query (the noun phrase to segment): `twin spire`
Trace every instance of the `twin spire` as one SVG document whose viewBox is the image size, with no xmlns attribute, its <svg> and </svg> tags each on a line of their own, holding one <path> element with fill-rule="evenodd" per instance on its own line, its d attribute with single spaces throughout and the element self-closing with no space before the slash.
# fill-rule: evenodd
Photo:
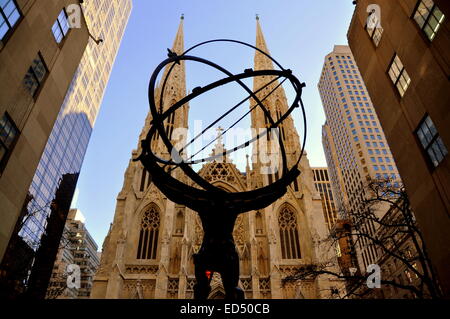
<svg viewBox="0 0 450 319">
<path fill-rule="evenodd" d="M 180 22 L 174 42 L 172 47 L 172 51 L 174 51 L 178 54 L 180 54 L 184 52 L 184 33 L 183 29 L 184 25 L 184 14 L 182 14 L 180 18 Z M 258 14 L 256 14 L 257 27 L 256 32 L 256 47 L 257 47 L 262 50 L 268 54 L 269 54 L 269 50 L 268 50 L 262 30 L 259 21 L 260 19 Z"/>
<path fill-rule="evenodd" d="M 179 55 L 184 52 L 184 14 L 182 14 L 180 18 L 180 23 L 173 44 L 171 51 Z M 272 61 L 259 51 L 256 50 L 254 58 L 254 69 L 257 70 L 269 69 L 273 69 L 273 65 Z M 256 15 L 256 47 L 269 55 L 269 51 L 261 28 L 259 15 Z M 181 66 L 178 71 L 181 72 L 179 80 L 183 81 L 182 89 L 185 88 L 185 84 L 184 71 L 185 73 L 184 63 L 181 63 Z M 165 77 L 167 70 L 167 68 L 164 73 Z"/>
<path fill-rule="evenodd" d="M 179 55 L 184 52 L 184 14 L 182 14 L 180 18 L 180 23 L 173 44 L 171 51 Z M 269 69 L 273 69 L 272 61 L 259 51 L 256 50 L 254 60 L 254 70 Z M 256 13 L 256 47 L 268 54 L 269 53 L 263 33 L 261 28 L 259 15 Z M 185 73 L 184 63 L 182 63 L 181 66 L 175 68 L 174 72 L 181 72 L 180 77 L 178 78 L 179 84 L 181 80 L 182 85 L 181 86 L 185 88 Z M 215 149 L 214 148 L 213 153 L 223 152 L 224 146 L 221 137 L 221 131 L 220 127 L 218 130 L 219 136 Z M 166 70 L 164 72 L 164 78 L 166 75 L 168 70 L 166 66 Z M 177 80 L 172 79 L 173 82 Z M 211 154 L 216 155 L 218 154 Z"/>
</svg>

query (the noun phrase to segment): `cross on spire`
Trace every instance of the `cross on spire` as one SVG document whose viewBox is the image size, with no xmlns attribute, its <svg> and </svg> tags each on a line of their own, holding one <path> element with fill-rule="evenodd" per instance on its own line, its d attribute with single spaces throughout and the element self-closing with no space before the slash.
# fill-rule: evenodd
<svg viewBox="0 0 450 319">
<path fill-rule="evenodd" d="M 220 125 L 216 130 L 218 134 L 217 143 L 219 145 L 223 144 L 222 133 L 224 130 Z"/>
</svg>

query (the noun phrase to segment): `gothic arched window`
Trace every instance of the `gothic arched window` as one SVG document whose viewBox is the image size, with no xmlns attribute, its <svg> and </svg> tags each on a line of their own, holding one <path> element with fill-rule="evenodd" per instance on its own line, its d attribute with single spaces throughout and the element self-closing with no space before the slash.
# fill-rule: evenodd
<svg viewBox="0 0 450 319">
<path fill-rule="evenodd" d="M 281 210 L 279 214 L 278 218 L 280 233 L 280 237 L 282 256 L 283 259 L 300 259 L 301 257 L 300 244 L 298 231 L 297 220 L 295 212 L 288 206 L 284 206 Z"/>
<path fill-rule="evenodd" d="M 158 210 L 155 206 L 151 206 L 150 208 L 146 210 L 142 216 L 140 227 L 139 243 L 138 244 L 137 259 L 156 259 L 157 251 L 158 239 L 160 223 L 160 215 Z"/>
</svg>

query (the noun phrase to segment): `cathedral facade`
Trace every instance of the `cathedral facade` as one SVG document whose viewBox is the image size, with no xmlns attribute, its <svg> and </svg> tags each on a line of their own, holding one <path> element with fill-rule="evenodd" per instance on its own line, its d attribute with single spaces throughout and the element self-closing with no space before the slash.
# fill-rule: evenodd
<svg viewBox="0 0 450 319">
<path fill-rule="evenodd" d="M 203 235 L 201 222 L 195 211 L 167 199 L 155 186 L 141 163 L 131 160 L 125 173 L 123 187 L 118 196 L 114 220 L 104 241 L 101 263 L 94 280 L 91 298 L 173 298 L 188 299 L 193 298 L 193 289 L 195 282 L 193 256 L 200 248 Z M 320 197 L 314 186 L 313 174 L 305 153 L 299 167 L 301 174 L 283 197 L 264 209 L 241 214 L 236 222 L 233 234 L 240 261 L 240 287 L 244 290 L 246 298 L 270 299 L 297 298 L 330 298 L 332 288 L 341 284 L 329 278 L 322 276 L 292 283 L 284 283 L 283 279 L 302 267 L 334 259 L 334 250 L 320 244 L 328 235 Z M 227 158 L 205 163 L 198 174 L 212 184 L 229 192 L 246 191 L 267 185 L 278 178 L 278 174 L 262 174 L 261 165 L 253 157 L 259 157 L 253 150 L 252 165 L 247 163 L 246 171 L 242 172 Z M 175 102 L 186 96 L 185 67 L 183 62 L 174 67 L 163 93 L 157 88 L 156 96 L 164 95 L 164 101 Z M 288 163 L 295 163 L 300 153 L 300 140 L 290 116 L 284 121 L 280 131 L 286 150 Z M 278 81 L 274 81 L 267 89 L 275 92 L 264 102 L 274 119 L 286 112 L 288 107 L 287 100 L 282 87 L 277 87 Z M 167 133 L 170 139 L 175 128 L 188 126 L 189 105 L 185 105 L 166 120 L 165 125 Z M 251 114 L 251 128 L 263 128 L 268 126 L 268 121 L 261 110 L 255 108 Z M 219 274 L 212 276 L 210 298 L 223 298 L 224 293 Z M 273 68 L 272 61 L 257 51 L 254 60 L 254 70 Z M 183 23 L 182 19 L 172 49 L 179 54 L 184 52 Z M 268 53 L 259 22 L 257 21 L 256 47 Z M 254 92 L 273 79 L 268 77 L 256 77 L 254 81 Z M 144 139 L 149 128 L 151 119 L 149 114 L 139 140 Z M 164 152 L 162 142 L 154 139 L 154 149 Z M 224 147 L 220 139 L 214 150 L 220 154 Z M 132 152 L 132 158 L 136 158 L 141 152 L 140 147 Z"/>
</svg>

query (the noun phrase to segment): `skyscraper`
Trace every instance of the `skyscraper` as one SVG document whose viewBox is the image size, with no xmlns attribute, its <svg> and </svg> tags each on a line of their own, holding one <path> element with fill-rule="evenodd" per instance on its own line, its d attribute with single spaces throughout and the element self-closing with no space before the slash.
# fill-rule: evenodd
<svg viewBox="0 0 450 319">
<path fill-rule="evenodd" d="M 99 265 L 100 259 L 97 252 L 98 247 L 86 227 L 85 219 L 81 211 L 74 209 L 70 209 L 65 226 L 64 232 L 60 242 L 57 257 L 54 264 L 53 271 L 47 291 L 47 299 L 85 299 L 89 298 L 94 275 Z M 67 266 L 74 263 L 80 267 L 80 288 L 71 288 L 67 287 L 67 281 L 68 273 Z"/>
<path fill-rule="evenodd" d="M 450 149 L 450 85 L 449 80 L 450 48 L 450 2 L 445 0 L 409 0 L 401 1 L 379 0 L 371 1 L 359 0 L 348 32 L 348 40 L 375 107 L 405 185 L 410 201 L 429 251 L 430 258 L 435 266 L 444 293 L 450 296 L 450 273 L 447 268 L 450 263 L 450 251 L 447 246 L 450 241 L 450 165 L 448 153 Z M 369 18 L 368 5 L 379 8 Z M 373 33 L 379 34 L 374 40 Z"/>
<path fill-rule="evenodd" d="M 75 72 L 80 62 L 88 41 L 88 26 L 81 16 L 79 28 L 69 28 L 66 7 L 75 2 L 70 0 L 41 1 L 35 0 L 26 1 L 6 0 L 0 2 L 0 177 L 0 254 L 0 260 L 3 257 L 20 214 L 35 171 Z"/>
<path fill-rule="evenodd" d="M 117 204 L 113 223 L 104 242 L 100 267 L 95 278 L 91 298 L 192 298 L 195 280 L 193 257 L 202 244 L 203 232 L 200 219 L 195 211 L 167 199 L 154 185 L 151 178 L 140 162 L 130 161 L 125 176 L 123 187 L 117 198 Z M 240 261 L 240 286 L 244 290 L 246 298 L 329 298 L 331 293 L 330 287 L 337 284 L 324 276 L 283 285 L 281 280 L 297 271 L 306 264 L 315 264 L 328 259 L 328 252 L 318 241 L 328 235 L 322 211 L 321 199 L 313 184 L 312 172 L 305 154 L 300 163 L 301 175 L 284 196 L 268 207 L 240 215 L 236 222 L 233 234 Z M 218 187 L 230 192 L 247 191 L 265 185 L 277 178 L 276 174 L 263 174 L 258 163 L 252 162 L 252 168 L 249 164 L 243 174 L 232 161 L 226 157 L 205 163 L 198 171 L 199 175 Z M 156 90 L 157 99 L 162 93 L 171 104 L 186 96 L 185 65 L 183 61 L 175 66 L 163 93 L 159 86 Z M 283 123 L 282 135 L 286 146 L 286 153 L 290 160 L 297 159 L 300 142 L 291 117 Z M 288 106 L 284 91 L 281 86 L 265 102 L 272 115 L 277 116 L 286 112 Z M 173 128 L 187 128 L 189 106 L 185 105 L 165 122 L 169 138 Z M 218 276 L 214 274 L 212 278 L 210 298 L 224 298 L 224 290 Z M 251 114 L 252 129 L 266 128 L 266 119 L 262 111 L 255 109 Z M 182 19 L 171 51 L 181 54 L 184 50 L 183 19 Z M 254 59 L 254 70 L 274 68 L 271 63 L 262 53 L 256 53 Z M 264 51 L 269 52 L 258 20 L 256 42 L 257 47 Z M 254 81 L 254 92 L 271 81 L 272 77 L 256 77 Z M 139 140 L 144 139 L 150 126 L 151 118 L 149 113 Z M 163 151 L 162 139 L 154 139 L 154 148 L 158 153 Z M 219 138 L 213 153 L 225 148 Z M 140 142 L 138 148 L 132 152 L 133 159 L 142 152 Z M 267 89 L 277 87 L 276 82 Z M 260 99 L 266 95 L 260 92 Z M 167 103 L 165 109 L 172 105 Z"/>
<path fill-rule="evenodd" d="M 320 194 L 322 199 L 322 206 L 323 208 L 325 221 L 329 230 L 333 228 L 337 218 L 337 212 L 334 201 L 331 182 L 329 176 L 327 167 L 312 167 L 314 182 L 316 189 Z"/>
<path fill-rule="evenodd" d="M 28 209 L 31 215 L 21 229 L 20 235 L 35 249 L 39 246 L 40 238 L 46 227 L 46 220 L 50 211 L 49 206 L 53 199 L 61 177 L 65 174 L 79 174 L 83 160 L 109 78 L 132 8 L 132 0 L 118 1 L 98 0 L 100 1 L 87 1 L 83 6 L 84 14 L 91 33 L 103 41 L 100 45 L 91 38 L 66 95 L 30 186 L 29 193 L 33 198 L 28 205 Z"/>
<path fill-rule="evenodd" d="M 393 158 L 363 80 L 356 65 L 351 51 L 348 46 L 336 45 L 331 53 L 326 56 L 320 80 L 318 86 L 326 116 L 326 122 L 323 128 L 323 144 L 331 179 L 336 196 L 336 205 L 339 212 L 346 211 L 358 211 L 361 203 L 365 198 L 365 186 L 371 179 L 391 179 L 394 184 L 401 181 Z M 377 252 L 375 247 L 361 243 L 360 265 L 365 268 L 377 260 Z M 368 233 L 375 233 L 373 225 L 369 222 L 364 227 Z M 344 220 L 349 216 L 339 216 Z"/>
</svg>

